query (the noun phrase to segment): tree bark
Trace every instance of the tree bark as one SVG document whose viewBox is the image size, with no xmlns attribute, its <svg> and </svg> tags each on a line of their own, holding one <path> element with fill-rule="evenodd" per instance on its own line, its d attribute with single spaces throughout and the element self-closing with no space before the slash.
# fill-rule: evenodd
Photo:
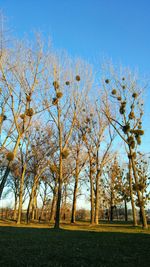
<svg viewBox="0 0 150 267">
<path fill-rule="evenodd" d="M 79 151 L 77 151 L 76 166 L 75 175 L 75 179 L 74 192 L 73 197 L 72 212 L 71 219 L 71 223 L 75 223 L 76 217 L 76 209 L 77 195 L 78 189 L 79 173 L 79 158 L 78 160 L 79 155 Z"/>
<path fill-rule="evenodd" d="M 35 204 L 33 203 L 36 192 L 38 185 L 39 181 L 39 177 L 40 176 L 36 175 L 34 177 L 34 183 L 33 183 L 31 192 L 28 206 L 27 211 L 26 217 L 27 221 L 27 224 L 29 222 L 30 218 L 29 219 L 30 212 L 32 208 L 32 206 Z"/>
<path fill-rule="evenodd" d="M 144 204 L 142 200 L 141 193 L 139 189 L 137 189 L 137 193 L 138 199 L 139 204 L 142 218 L 142 224 L 144 229 L 148 229 L 147 220 L 145 211 L 144 206 Z M 131 160 L 133 172 L 134 177 L 136 186 L 138 185 L 138 177 L 135 164 L 133 157 L 131 157 Z"/>
<path fill-rule="evenodd" d="M 36 191 L 33 198 L 32 206 L 32 210 L 31 215 L 32 213 L 31 218 L 33 220 L 35 220 L 36 212 L 37 204 L 37 200 Z"/>
<path fill-rule="evenodd" d="M 110 211 L 110 221 L 113 222 L 113 210 L 114 208 L 111 204 Z"/>
<path fill-rule="evenodd" d="M 56 207 L 56 213 L 55 220 L 55 224 L 54 228 L 57 229 L 61 228 L 60 227 L 60 208 L 61 204 L 62 188 L 62 154 L 60 154 L 59 165 L 59 176 L 58 183 L 59 181 L 58 188 L 58 195 Z"/>
<path fill-rule="evenodd" d="M 17 216 L 17 196 L 15 194 L 15 198 L 14 211 L 13 218 L 16 222 Z"/>
<path fill-rule="evenodd" d="M 128 216 L 127 203 L 126 197 L 125 196 L 124 200 L 125 214 L 125 220 L 127 223 L 128 219 Z"/>
<path fill-rule="evenodd" d="M 0 186 L 0 200 L 2 195 L 6 182 L 8 177 L 11 169 L 10 170 L 10 166 L 11 162 L 9 160 L 7 167 L 3 176 L 2 179 Z M 14 156 L 14 158 L 17 152 L 18 147 L 20 142 L 21 136 L 18 136 L 15 146 L 13 152 Z"/>
<path fill-rule="evenodd" d="M 136 228 L 137 224 L 137 219 L 135 206 L 133 194 L 132 181 L 132 175 L 131 171 L 132 167 L 131 163 L 131 159 L 129 159 L 129 184 L 130 194 L 131 202 L 132 210 L 133 222 L 133 226 L 135 226 Z"/>
<path fill-rule="evenodd" d="M 50 223 L 52 220 L 53 222 L 55 218 L 55 214 L 56 210 L 55 211 L 57 199 L 58 187 L 56 182 L 54 189 L 53 196 L 53 197 L 51 209 L 50 214 Z"/>
<path fill-rule="evenodd" d="M 93 183 L 92 170 L 92 164 L 90 161 L 90 195 L 91 209 L 91 216 L 90 223 L 93 224 L 94 224 L 94 187 Z"/>
<path fill-rule="evenodd" d="M 24 181 L 26 169 L 27 165 L 25 164 L 22 169 L 22 174 L 20 184 L 20 189 L 19 198 L 19 202 L 18 215 L 17 224 L 20 224 L 21 223 L 21 219 L 22 207 L 23 191 L 24 185 Z"/>
<path fill-rule="evenodd" d="M 3 190 L 4 189 L 7 179 L 7 178 L 10 172 L 10 162 L 9 162 L 6 169 L 3 177 L 0 185 L 0 200 L 3 192 Z"/>
<path fill-rule="evenodd" d="M 63 166 L 62 151 L 63 151 L 62 146 L 62 126 L 60 120 L 60 109 L 57 105 L 58 115 L 58 122 L 59 138 L 59 153 L 60 151 L 59 160 L 59 169 L 58 186 L 58 195 L 56 207 L 55 226 L 54 224 L 54 228 L 56 229 L 59 229 L 60 227 L 60 213 L 61 201 L 62 191 L 62 187 L 63 181 L 62 183 L 63 175 Z"/>
<path fill-rule="evenodd" d="M 98 163 L 97 161 L 97 168 L 96 181 L 96 185 L 95 200 L 95 224 L 98 225 L 99 223 L 99 199 L 100 195 L 99 192 L 100 194 L 99 189 L 100 191 L 99 185 L 101 174 L 99 168 Z M 98 161 L 98 159 L 96 160 Z"/>
</svg>

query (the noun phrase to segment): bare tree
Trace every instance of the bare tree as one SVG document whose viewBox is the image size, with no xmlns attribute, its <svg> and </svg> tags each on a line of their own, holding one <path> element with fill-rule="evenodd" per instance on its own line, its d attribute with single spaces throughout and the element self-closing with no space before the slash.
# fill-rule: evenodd
<svg viewBox="0 0 150 267">
<path fill-rule="evenodd" d="M 124 76 L 120 78 L 115 76 L 114 72 L 110 79 L 105 79 L 105 83 L 107 88 L 106 98 L 104 102 L 104 112 L 110 124 L 111 124 L 127 146 L 128 150 L 129 166 L 130 188 L 131 196 L 131 200 L 133 211 L 133 215 L 134 225 L 136 225 L 136 221 L 134 211 L 134 201 L 131 188 L 132 183 L 131 168 L 132 168 L 134 180 L 136 185 L 138 185 L 138 175 L 136 167 L 136 150 L 137 146 L 141 144 L 141 137 L 145 132 L 141 129 L 142 127 L 143 105 L 142 94 L 144 88 L 141 89 L 141 85 L 137 81 L 136 77 L 132 74 L 126 71 L 126 77 Z M 145 211 L 140 190 L 139 190 L 137 186 L 137 195 L 140 208 L 142 216 L 143 228 L 147 228 L 147 224 Z M 117 108 L 119 112 L 116 118 L 108 105 L 108 101 L 113 101 L 113 103 Z M 108 96 L 109 88 L 111 91 L 111 96 Z"/>
</svg>

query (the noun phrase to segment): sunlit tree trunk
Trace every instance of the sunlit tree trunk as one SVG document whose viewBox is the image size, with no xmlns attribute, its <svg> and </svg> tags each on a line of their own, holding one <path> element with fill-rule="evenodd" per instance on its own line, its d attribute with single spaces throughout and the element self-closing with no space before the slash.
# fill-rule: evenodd
<svg viewBox="0 0 150 267">
<path fill-rule="evenodd" d="M 124 199 L 124 204 L 125 216 L 125 220 L 127 223 L 128 219 L 128 215 L 127 204 L 126 196 Z"/>
<path fill-rule="evenodd" d="M 97 164 L 96 172 L 97 170 L 96 177 L 96 183 L 95 198 L 95 224 L 98 225 L 99 221 L 99 199 L 100 195 L 99 193 L 100 187 L 99 189 L 100 183 L 100 177 L 101 175 L 99 167 L 99 152 L 97 149 L 97 161 L 96 166 Z"/>
<path fill-rule="evenodd" d="M 133 194 L 132 175 L 131 170 L 132 172 L 131 159 L 129 159 L 129 184 L 130 194 L 131 202 L 132 210 L 133 222 L 133 226 L 137 226 L 137 219 L 135 206 Z"/>
<path fill-rule="evenodd" d="M 17 218 L 17 201 L 18 199 L 16 195 L 15 196 L 14 210 L 13 219 L 16 220 Z"/>
<path fill-rule="evenodd" d="M 37 205 L 37 197 L 36 192 L 35 192 L 32 203 L 32 207 L 31 218 L 33 220 L 35 220 L 36 213 Z"/>
<path fill-rule="evenodd" d="M 137 189 L 138 202 L 140 207 L 140 210 L 142 218 L 142 224 L 144 229 L 147 229 L 148 228 L 146 215 L 144 207 L 144 204 L 142 200 L 141 193 L 137 186 L 138 184 L 138 177 L 136 168 L 135 163 L 133 157 L 131 157 L 131 161 L 132 165 L 133 173 L 135 181 L 135 182 Z"/>
<path fill-rule="evenodd" d="M 113 219 L 114 207 L 113 203 L 114 205 L 113 200 L 113 193 L 111 188 L 111 196 L 110 209 L 110 220 L 112 223 Z"/>
<path fill-rule="evenodd" d="M 57 105 L 58 115 L 58 129 L 59 131 L 58 135 L 59 139 L 59 153 L 60 151 L 59 160 L 59 169 L 58 186 L 58 195 L 56 207 L 56 211 L 55 222 L 54 228 L 59 229 L 60 227 L 60 214 L 61 200 L 62 192 L 62 188 L 63 180 L 62 182 L 63 176 L 63 165 L 62 150 L 63 152 L 62 143 L 62 127 L 60 119 L 60 109 Z"/>
<path fill-rule="evenodd" d="M 55 217 L 56 210 L 56 206 L 57 198 L 58 190 L 57 181 L 54 188 L 53 196 L 52 205 L 51 204 L 50 218 L 50 222 L 53 221 L 54 221 Z"/>
<path fill-rule="evenodd" d="M 27 207 L 27 212 L 26 216 L 27 222 L 28 223 L 30 218 L 28 217 L 30 217 L 30 213 L 32 209 L 32 206 L 35 204 L 33 204 L 35 193 L 36 195 L 37 184 L 38 186 L 38 181 L 39 177 L 36 175 L 35 174 L 34 181 L 31 192 L 29 200 L 28 209 Z"/>
<path fill-rule="evenodd" d="M 0 185 L 0 200 L 1 198 L 3 191 L 4 188 L 7 180 L 7 178 L 10 172 L 10 161 L 7 166 L 3 177 Z"/>
<path fill-rule="evenodd" d="M 76 209 L 77 195 L 78 189 L 79 173 L 79 151 L 77 150 L 76 166 L 75 175 L 75 181 L 74 188 L 73 199 L 72 210 L 71 219 L 71 223 L 75 223 L 76 217 Z"/>
<path fill-rule="evenodd" d="M 3 176 L 2 179 L 0 186 L 0 200 L 3 192 L 3 190 L 4 188 L 8 177 L 11 169 L 10 167 L 11 163 L 9 160 L 7 167 Z M 21 138 L 21 135 L 18 136 L 18 137 L 13 151 L 12 151 L 14 155 L 14 159 L 15 158 L 18 148 Z"/>
<path fill-rule="evenodd" d="M 45 184 L 44 195 L 43 202 L 41 212 L 41 218 L 42 218 L 44 214 L 44 210 L 46 206 L 47 194 L 47 187 Z"/>
<path fill-rule="evenodd" d="M 23 196 L 24 182 L 25 175 L 27 164 L 26 166 L 26 162 L 22 168 L 22 174 L 20 184 L 19 200 L 18 215 L 17 224 L 20 224 L 21 222 L 22 205 L 23 200 Z"/>
<path fill-rule="evenodd" d="M 59 181 L 58 188 L 58 195 L 56 207 L 56 211 L 55 224 L 54 228 L 59 229 L 60 227 L 60 210 L 61 204 L 62 188 L 62 155 L 60 152 L 59 165 L 59 176 L 58 183 Z"/>
<path fill-rule="evenodd" d="M 92 162 L 90 162 L 90 175 L 89 173 L 90 177 L 90 195 L 91 209 L 91 216 L 90 223 L 93 224 L 94 224 L 94 186 L 93 182 L 92 169 Z"/>
</svg>

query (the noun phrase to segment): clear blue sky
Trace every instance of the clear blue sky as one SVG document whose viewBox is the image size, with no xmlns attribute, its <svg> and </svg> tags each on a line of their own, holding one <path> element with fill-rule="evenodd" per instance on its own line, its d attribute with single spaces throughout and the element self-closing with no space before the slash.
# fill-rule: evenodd
<svg viewBox="0 0 150 267">
<path fill-rule="evenodd" d="M 128 66 L 133 69 L 138 68 L 141 74 L 150 77 L 150 0 L 0 0 L 0 7 L 5 15 L 8 19 L 8 24 L 11 28 L 14 34 L 19 37 L 23 37 L 25 33 L 29 34 L 35 30 L 40 30 L 46 38 L 49 35 L 52 39 L 54 48 L 64 48 L 73 56 L 81 57 L 91 62 L 102 61 L 104 56 L 111 58 L 114 63 L 120 63 L 124 66 Z M 150 101 L 147 97 L 146 107 L 147 113 L 147 117 L 145 121 L 146 129 L 146 133 L 144 137 L 144 146 L 148 152 L 150 147 L 149 135 Z"/>
<path fill-rule="evenodd" d="M 118 62 L 131 67 L 131 68 L 138 67 L 140 71 L 145 74 L 150 74 L 150 64 L 150 0 L 0 0 L 0 7 L 9 20 L 9 25 L 19 37 L 34 30 L 40 30 L 45 36 L 50 35 L 53 41 L 54 47 L 66 49 L 71 55 L 80 56 L 90 61 L 94 61 L 98 58 L 105 56 L 112 59 L 114 62 Z"/>
</svg>

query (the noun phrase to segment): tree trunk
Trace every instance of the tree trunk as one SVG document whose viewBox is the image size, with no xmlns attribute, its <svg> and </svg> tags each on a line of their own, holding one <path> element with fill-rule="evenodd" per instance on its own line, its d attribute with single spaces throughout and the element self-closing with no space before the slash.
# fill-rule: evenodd
<svg viewBox="0 0 150 267">
<path fill-rule="evenodd" d="M 17 196 L 15 196 L 15 199 L 14 210 L 13 218 L 16 222 L 17 216 Z"/>
<path fill-rule="evenodd" d="M 32 213 L 31 218 L 33 220 L 35 220 L 36 210 L 37 206 L 37 202 L 36 191 L 33 198 L 32 207 L 32 211 L 31 215 Z"/>
<path fill-rule="evenodd" d="M 139 204 L 142 217 L 142 224 L 144 229 L 148 229 L 146 214 L 145 212 L 144 205 L 143 201 L 142 200 L 141 193 L 137 188 L 137 192 L 138 200 Z M 134 177 L 136 186 L 138 185 L 138 177 L 135 164 L 133 157 L 131 157 L 131 160 L 133 172 Z"/>
<path fill-rule="evenodd" d="M 41 218 L 45 217 L 44 216 L 45 209 L 46 199 L 46 195 L 44 198 L 42 207 L 41 212 Z"/>
<path fill-rule="evenodd" d="M 90 162 L 90 195 L 91 209 L 91 216 L 90 223 L 93 224 L 94 224 L 94 187 L 93 183 L 92 170 L 92 165 Z"/>
<path fill-rule="evenodd" d="M 128 215 L 127 206 L 127 201 L 125 196 L 124 200 L 124 204 L 125 212 L 125 220 L 127 223 L 128 219 Z"/>
<path fill-rule="evenodd" d="M 38 220 L 39 219 L 39 215 L 38 217 L 39 214 L 39 211 L 37 206 L 36 204 L 35 216 L 35 220 Z"/>
<path fill-rule="evenodd" d="M 3 176 L 2 179 L 0 186 L 0 200 L 5 186 L 5 185 L 10 172 L 10 166 L 11 162 L 9 160 L 7 167 Z M 14 156 L 14 158 L 17 152 L 18 147 L 20 142 L 21 136 L 18 136 L 17 141 L 14 148 L 13 152 Z"/>
<path fill-rule="evenodd" d="M 61 203 L 62 187 L 62 151 L 60 151 L 59 166 L 59 171 L 58 186 L 58 195 L 56 207 L 56 211 L 55 222 L 54 228 L 57 229 L 61 228 L 60 227 L 60 211 Z"/>
<path fill-rule="evenodd" d="M 113 219 L 113 217 L 114 213 L 113 215 L 114 211 L 114 199 L 112 190 L 113 190 L 111 185 L 111 192 L 110 205 L 110 220 L 112 223 Z"/>
<path fill-rule="evenodd" d="M 59 160 L 59 169 L 58 186 L 58 195 L 56 207 L 55 226 L 54 224 L 54 228 L 56 229 L 59 229 L 60 227 L 60 214 L 61 200 L 62 192 L 62 188 L 63 180 L 62 182 L 63 176 L 63 165 L 62 154 L 63 150 L 62 143 L 62 127 L 60 119 L 61 121 L 61 112 L 59 107 L 57 104 L 58 118 L 58 123 L 59 139 L 59 153 L 60 151 Z"/>
<path fill-rule="evenodd" d="M 9 162 L 6 169 L 3 177 L 0 185 L 0 200 L 3 192 L 3 190 L 5 186 L 5 184 L 7 180 L 7 178 L 10 172 L 10 162 Z"/>
<path fill-rule="evenodd" d="M 95 201 L 95 224 L 98 225 L 99 221 L 99 184 L 101 173 L 100 175 L 100 170 L 98 168 L 98 161 L 97 163 L 97 167 L 96 182 L 96 186 Z M 98 155 L 97 156 L 98 158 Z"/>
<path fill-rule="evenodd" d="M 130 194 L 131 202 L 132 210 L 133 222 L 133 226 L 137 226 L 137 219 L 135 206 L 133 194 L 132 181 L 132 175 L 131 170 L 132 166 L 131 163 L 131 159 L 129 159 L 129 182 Z"/>
<path fill-rule="evenodd" d="M 78 189 L 79 173 L 79 159 L 78 161 L 79 152 L 77 151 L 76 165 L 75 178 L 74 192 L 73 197 L 72 212 L 71 219 L 71 223 L 75 223 L 76 217 L 76 209 L 77 195 Z"/>
<path fill-rule="evenodd" d="M 29 223 L 30 217 L 29 219 L 30 215 L 31 203 L 31 194 L 30 196 L 27 210 L 26 217 L 27 225 Z"/>
<path fill-rule="evenodd" d="M 113 210 L 114 208 L 111 204 L 110 211 L 110 221 L 113 222 Z"/>
<path fill-rule="evenodd" d="M 39 177 L 40 176 L 36 175 L 34 177 L 34 183 L 33 183 L 31 192 L 28 206 L 27 211 L 26 217 L 27 221 L 27 224 L 29 222 L 30 218 L 29 219 L 30 215 L 29 217 L 30 213 L 31 209 L 32 209 L 32 205 L 35 205 L 33 203 L 36 192 L 36 190 L 38 186 L 39 181 Z"/>
<path fill-rule="evenodd" d="M 57 181 L 54 188 L 53 197 L 52 204 L 50 214 L 50 222 L 53 221 L 54 221 L 55 217 L 56 209 L 55 211 L 57 199 L 58 188 L 57 183 Z"/>
<path fill-rule="evenodd" d="M 23 191 L 24 185 L 24 180 L 25 176 L 26 168 L 27 167 L 25 163 L 22 169 L 22 174 L 20 184 L 20 189 L 19 198 L 19 202 L 18 215 L 17 224 L 20 224 L 21 223 L 21 219 L 22 207 Z"/>
</svg>

